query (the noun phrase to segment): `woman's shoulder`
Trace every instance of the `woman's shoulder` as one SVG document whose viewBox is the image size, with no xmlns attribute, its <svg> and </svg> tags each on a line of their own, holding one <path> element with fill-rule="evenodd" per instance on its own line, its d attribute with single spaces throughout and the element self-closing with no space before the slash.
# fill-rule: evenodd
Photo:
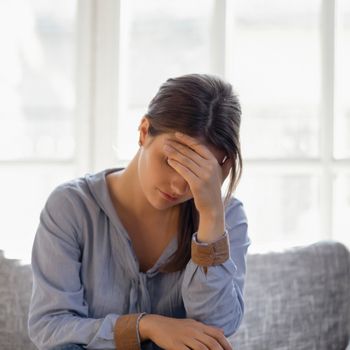
<svg viewBox="0 0 350 350">
<path fill-rule="evenodd" d="M 231 196 L 228 200 L 226 205 L 225 206 L 225 212 L 231 211 L 235 208 L 240 208 L 243 212 L 244 210 L 244 205 L 242 201 L 238 198 L 234 196 Z"/>
<path fill-rule="evenodd" d="M 241 200 L 235 197 L 231 197 L 226 207 L 225 214 L 225 226 L 229 233 L 230 237 L 230 242 L 235 246 L 241 246 L 247 247 L 252 243 L 248 235 L 248 221 L 245 209 Z"/>
<path fill-rule="evenodd" d="M 83 199 L 85 197 L 89 195 L 89 189 L 85 180 L 84 176 L 79 177 L 65 181 L 57 185 L 51 192 L 48 197 L 48 201 L 51 202 L 66 200 L 67 201 L 75 201 L 79 199 L 79 198 Z"/>
<path fill-rule="evenodd" d="M 225 219 L 226 221 L 229 225 L 234 223 L 241 222 L 247 222 L 247 217 L 245 208 L 243 202 L 239 199 L 237 197 L 231 196 L 227 203 L 225 207 Z"/>
<path fill-rule="evenodd" d="M 59 206 L 61 210 L 70 206 L 75 211 L 79 211 L 83 208 L 94 208 L 99 207 L 97 195 L 104 196 L 106 195 L 97 193 L 105 189 L 105 177 L 106 170 L 96 173 L 86 173 L 86 174 L 63 182 L 57 185 L 48 196 L 47 205 Z"/>
</svg>

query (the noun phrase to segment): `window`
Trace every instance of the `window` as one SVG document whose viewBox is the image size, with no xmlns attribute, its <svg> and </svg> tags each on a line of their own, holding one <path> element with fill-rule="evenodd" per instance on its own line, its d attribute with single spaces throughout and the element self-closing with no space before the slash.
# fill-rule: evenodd
<svg viewBox="0 0 350 350">
<path fill-rule="evenodd" d="M 75 70 L 74 51 L 75 47 L 75 22 L 76 2 L 71 0 L 57 3 L 38 0 L 15 0 L 10 2 L 0 2 L 0 39 L 1 45 L 0 88 L 1 101 L 0 108 L 0 212 L 6 215 L 1 215 L 0 249 L 5 251 L 7 257 L 22 259 L 27 263 L 30 258 L 30 251 L 40 212 L 50 191 L 58 184 L 75 175 Z"/>
<path fill-rule="evenodd" d="M 346 35 L 349 22 L 348 12 L 345 8 L 345 2 L 324 1 L 292 2 L 272 0 L 260 3 L 236 1 L 236 26 L 235 41 L 236 63 L 234 70 L 237 83 L 241 86 L 242 101 L 246 104 L 242 132 L 243 146 L 246 151 L 246 172 L 238 191 L 245 200 L 251 220 L 250 231 L 256 244 L 251 251 L 260 251 L 310 243 L 322 239 L 336 239 L 350 246 L 346 227 L 350 227 L 347 217 L 350 210 L 348 184 L 349 178 L 346 174 L 350 171 L 349 150 L 349 123 L 347 115 L 348 93 L 347 69 L 344 64 L 348 57 Z M 339 82 L 338 88 L 334 82 Z"/>
<path fill-rule="evenodd" d="M 211 42 L 212 16 L 215 4 L 215 0 L 194 0 L 190 1 L 184 0 L 174 1 L 152 0 L 145 1 L 141 0 L 134 0 L 125 3 L 122 14 L 127 18 L 125 22 L 125 43 L 121 54 L 123 58 L 122 69 L 125 73 L 124 78 L 121 82 L 123 89 L 121 101 L 125 101 L 123 113 L 120 118 L 115 147 L 121 159 L 128 159 L 134 155 L 138 142 L 137 126 L 141 118 L 145 114 L 148 103 L 156 93 L 160 85 L 168 78 L 195 72 L 200 73 L 211 71 L 212 60 L 211 49 Z"/>
<path fill-rule="evenodd" d="M 252 1 L 236 0 L 235 5 L 235 19 L 233 73 L 231 81 L 238 86 L 244 108 L 244 120 L 242 129 L 242 138 L 245 156 L 249 158 L 270 159 L 314 158 L 320 155 L 318 134 L 320 126 L 320 68 L 321 64 L 320 47 L 320 0 L 316 0 L 304 2 L 300 1 Z"/>
<path fill-rule="evenodd" d="M 282 249 L 289 246 L 309 243 L 324 238 L 321 228 L 321 210 L 320 203 L 321 171 L 317 167 L 320 158 L 321 98 L 321 29 L 321 0 L 295 2 L 270 0 L 262 2 L 256 1 L 247 2 L 238 0 L 235 4 L 234 58 L 232 80 L 239 88 L 243 106 L 242 137 L 242 146 L 246 161 L 246 170 L 238 191 L 243 198 L 250 215 L 250 230 L 254 243 L 252 250 L 263 250 Z M 304 164 L 306 169 L 298 169 Z"/>
<path fill-rule="evenodd" d="M 335 118 L 334 139 L 335 157 L 338 159 L 350 158 L 350 86 L 350 68 L 348 63 L 350 60 L 350 2 L 345 0 L 341 0 L 337 2 L 338 10 L 337 17 L 338 21 L 337 25 L 336 56 L 336 89 L 337 93 L 335 97 L 338 103 L 335 109 Z"/>
<path fill-rule="evenodd" d="M 37 0 L 27 1 L 15 0 L 11 4 L 2 2 L 1 7 L 1 54 L 2 58 L 0 87 L 2 97 L 0 127 L 0 160 L 16 160 L 71 159 L 74 155 L 74 109 L 75 103 L 74 84 L 74 36 L 75 6 L 74 1 L 64 1 L 54 5 L 47 2 Z"/>
<path fill-rule="evenodd" d="M 346 173 L 350 170 L 349 153 L 349 132 L 347 111 L 349 74 L 346 70 L 348 42 L 346 35 L 348 30 L 349 19 L 346 1 L 342 1 L 342 6 L 335 6 L 331 0 L 293 1 L 270 0 L 266 1 L 252 0 L 190 2 L 148 1 L 146 6 L 142 1 L 132 0 L 121 13 L 124 23 L 123 39 L 125 43 L 125 50 L 120 51 L 123 59 L 124 76 L 120 83 L 123 87 L 123 113 L 119 115 L 119 124 L 116 147 L 120 165 L 133 155 L 137 148 L 137 125 L 142 115 L 146 112 L 147 104 L 165 78 L 191 72 L 208 72 L 220 74 L 230 81 L 239 93 L 243 108 L 242 131 L 242 142 L 244 161 L 244 173 L 236 194 L 245 204 L 250 224 L 250 233 L 253 243 L 250 251 L 261 251 L 285 248 L 289 246 L 306 244 L 323 239 L 337 239 L 350 245 L 344 230 L 338 228 L 346 226 L 345 218 L 349 208 L 348 190 Z M 340 40 L 343 51 L 337 53 L 337 63 L 343 62 L 346 69 L 341 69 L 341 79 L 342 89 L 336 89 L 332 82 L 335 77 L 337 64 L 333 59 L 336 53 L 334 46 L 335 39 Z M 337 98 L 342 100 L 342 111 L 336 115 L 333 110 L 336 106 Z M 340 23 L 342 27 L 342 35 L 335 30 Z M 336 160 L 342 156 L 342 166 Z M 338 15 L 342 22 L 337 22 Z"/>
<path fill-rule="evenodd" d="M 350 6 L 347 0 L 312 0 L 308 1 L 260 0 L 147 0 L 62 1 L 54 4 L 40 0 L 15 0 L 0 3 L 0 32 L 2 59 L 0 79 L 1 108 L 0 119 L 0 170 L 1 212 L 6 214 L 1 224 L 0 246 L 7 256 L 29 261 L 32 242 L 44 202 L 53 188 L 66 180 L 108 167 L 125 165 L 137 150 L 138 124 L 160 84 L 168 78 L 192 72 L 218 74 L 230 81 L 241 97 L 243 112 L 241 135 L 244 161 L 243 177 L 235 194 L 246 207 L 252 241 L 251 252 L 285 248 L 294 245 L 306 244 L 323 239 L 336 239 L 350 246 L 348 231 L 350 224 L 350 112 L 349 86 L 350 76 Z"/>
<path fill-rule="evenodd" d="M 335 107 L 334 149 L 336 161 L 337 170 L 335 174 L 334 181 L 333 234 L 333 238 L 346 242 L 350 245 L 349 239 L 350 217 L 350 166 L 349 162 L 350 156 L 350 81 L 350 68 L 348 63 L 350 60 L 350 2 L 346 0 L 341 0 L 337 2 L 337 14 L 338 24 L 337 22 L 336 53 L 336 91 L 335 98 L 336 102 Z"/>
</svg>

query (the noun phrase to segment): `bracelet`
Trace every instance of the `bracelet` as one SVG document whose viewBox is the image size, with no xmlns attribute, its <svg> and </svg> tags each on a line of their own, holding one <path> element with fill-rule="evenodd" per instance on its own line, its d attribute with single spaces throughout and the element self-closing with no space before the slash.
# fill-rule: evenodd
<svg viewBox="0 0 350 350">
<path fill-rule="evenodd" d="M 136 330 L 138 342 L 141 347 L 141 343 L 139 331 L 139 323 L 142 317 L 146 315 L 147 314 L 146 312 L 142 312 L 142 314 L 141 312 L 137 318 L 136 323 Z"/>
</svg>

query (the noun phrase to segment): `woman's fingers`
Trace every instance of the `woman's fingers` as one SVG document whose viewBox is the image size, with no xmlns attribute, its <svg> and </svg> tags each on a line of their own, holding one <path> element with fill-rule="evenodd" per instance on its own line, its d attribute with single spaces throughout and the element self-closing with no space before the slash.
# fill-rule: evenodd
<svg viewBox="0 0 350 350">
<path fill-rule="evenodd" d="M 195 177 L 200 178 L 205 174 L 210 172 L 214 164 L 218 163 L 214 155 L 204 145 L 203 147 L 207 152 L 208 156 L 210 153 L 210 159 L 206 159 L 204 158 L 192 149 L 186 145 L 179 142 L 169 140 L 164 144 L 163 149 L 166 155 L 171 159 L 176 161 L 185 167 L 193 173 Z M 179 174 L 183 175 L 182 173 Z"/>
<path fill-rule="evenodd" d="M 199 337 L 190 339 L 190 340 L 189 344 L 187 344 L 191 349 L 202 350 L 200 349 L 207 350 L 222 350 L 224 349 L 218 341 L 214 338 L 204 333 L 201 333 Z"/>
<path fill-rule="evenodd" d="M 203 167 L 198 165 L 195 161 L 182 153 L 173 147 L 169 148 L 164 147 L 164 152 L 168 157 L 167 161 L 169 165 L 175 169 L 186 181 L 189 185 L 192 191 L 192 185 L 200 183 L 200 176 L 203 171 Z M 187 146 L 182 146 L 185 147 Z"/>
<path fill-rule="evenodd" d="M 195 336 L 187 340 L 186 345 L 195 350 L 233 350 L 230 344 L 222 332 L 212 329 L 208 331 L 200 331 L 196 332 Z"/>
<path fill-rule="evenodd" d="M 168 143 L 164 145 L 164 152 L 167 154 L 168 158 L 173 159 L 189 169 L 190 171 L 198 177 L 202 168 L 199 160 L 200 156 L 185 146 L 176 145 L 173 141 L 172 144 Z"/>
<path fill-rule="evenodd" d="M 202 157 L 207 160 L 211 159 L 212 155 L 210 151 L 201 143 L 196 139 L 188 135 L 182 133 L 176 132 L 175 135 L 178 140 L 186 145 L 190 148 L 192 149 Z"/>
<path fill-rule="evenodd" d="M 188 168 L 182 164 L 178 161 L 177 160 L 168 158 L 167 163 L 172 167 L 182 176 L 189 185 L 191 188 L 191 184 L 192 184 L 199 180 L 198 179 L 197 175 Z"/>
<path fill-rule="evenodd" d="M 232 346 L 231 345 L 225 336 L 223 332 L 223 331 L 213 327 L 204 325 L 204 331 L 205 333 L 213 338 L 214 338 L 220 343 L 221 347 L 225 350 L 232 350 Z"/>
<path fill-rule="evenodd" d="M 168 158 L 168 164 L 178 173 L 183 177 L 188 184 L 192 193 L 197 210 L 201 213 L 209 213 L 213 211 L 217 211 L 221 206 L 222 202 L 220 189 L 225 179 L 229 173 L 230 163 L 230 159 L 224 157 L 223 152 L 212 151 L 198 140 L 182 133 L 180 137 L 177 132 L 176 134 L 180 141 L 167 140 L 163 148 L 164 152 Z"/>
<path fill-rule="evenodd" d="M 187 344 L 190 349 L 193 350 L 211 350 L 212 348 L 203 341 L 205 340 L 200 340 L 193 338 L 191 338 L 187 340 Z M 222 350 L 221 348 L 220 350 Z"/>
<path fill-rule="evenodd" d="M 208 161 L 191 148 L 184 144 L 176 141 L 168 140 L 165 144 L 164 146 L 168 151 L 175 150 L 178 154 L 188 158 L 193 161 L 196 165 L 200 166 L 206 162 Z"/>
</svg>

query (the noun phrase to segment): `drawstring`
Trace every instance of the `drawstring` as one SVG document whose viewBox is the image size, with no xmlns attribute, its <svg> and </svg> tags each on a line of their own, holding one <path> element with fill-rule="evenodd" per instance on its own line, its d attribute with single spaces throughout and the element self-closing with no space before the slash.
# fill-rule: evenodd
<svg viewBox="0 0 350 350">
<path fill-rule="evenodd" d="M 147 278 L 145 274 L 139 274 L 138 277 L 131 280 L 130 298 L 129 309 L 129 313 L 137 313 L 144 312 L 151 313 L 151 302 L 149 293 L 147 287 L 146 282 L 147 284 Z"/>
</svg>

